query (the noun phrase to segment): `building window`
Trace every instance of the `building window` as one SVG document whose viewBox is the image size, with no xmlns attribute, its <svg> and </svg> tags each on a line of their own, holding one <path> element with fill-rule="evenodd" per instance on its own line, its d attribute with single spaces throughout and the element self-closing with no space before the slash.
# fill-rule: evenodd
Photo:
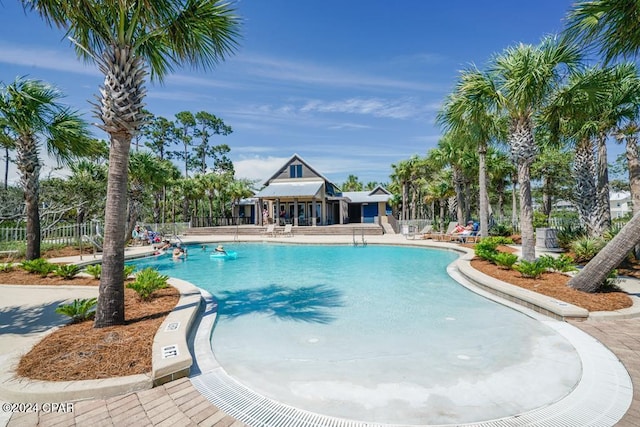
<svg viewBox="0 0 640 427">
<path fill-rule="evenodd" d="M 301 178 L 302 176 L 302 166 L 301 164 L 299 165 L 290 165 L 290 178 Z"/>
</svg>

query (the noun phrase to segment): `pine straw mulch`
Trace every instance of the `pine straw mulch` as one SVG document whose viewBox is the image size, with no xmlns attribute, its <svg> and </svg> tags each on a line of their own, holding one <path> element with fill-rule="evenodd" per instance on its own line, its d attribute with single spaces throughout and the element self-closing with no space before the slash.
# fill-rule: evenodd
<svg viewBox="0 0 640 427">
<path fill-rule="evenodd" d="M 633 305 L 631 298 L 625 293 L 617 289 L 609 289 L 596 293 L 588 293 L 576 290 L 566 285 L 571 277 L 560 273 L 545 273 L 539 278 L 535 279 L 522 277 L 520 273 L 514 270 L 507 270 L 485 260 L 476 257 L 471 262 L 472 267 L 490 276 L 513 285 L 543 294 L 586 309 L 590 311 L 611 311 L 629 307 Z M 514 252 L 512 248 L 499 245 L 498 250 L 509 252 Z"/>
<path fill-rule="evenodd" d="M 50 381 L 64 381 L 98 379 L 148 373 L 152 368 L 152 345 L 154 337 L 163 321 L 179 301 L 179 291 L 172 286 L 155 292 L 153 298 L 147 302 L 141 302 L 133 290 L 125 288 L 125 325 L 93 329 L 93 321 L 69 324 L 48 335 L 29 351 L 20 361 L 17 372 L 20 376 L 34 379 Z"/>
</svg>

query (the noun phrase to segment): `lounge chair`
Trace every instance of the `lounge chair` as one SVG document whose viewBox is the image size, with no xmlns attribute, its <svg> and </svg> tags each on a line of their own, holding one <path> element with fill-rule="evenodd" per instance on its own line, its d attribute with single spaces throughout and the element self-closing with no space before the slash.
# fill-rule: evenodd
<svg viewBox="0 0 640 427">
<path fill-rule="evenodd" d="M 292 226 L 292 224 L 285 224 L 282 234 L 285 237 L 293 237 Z"/>
<path fill-rule="evenodd" d="M 431 236 L 434 240 L 443 241 L 449 241 L 453 238 L 454 234 L 453 233 L 455 228 L 458 223 L 457 221 L 453 221 L 451 222 L 450 222 L 445 232 L 443 234 L 442 232 L 436 233 L 432 233 Z"/>
<path fill-rule="evenodd" d="M 276 233 L 275 224 L 269 224 L 266 229 L 262 232 L 262 234 L 270 237 L 275 237 L 276 235 Z"/>
<path fill-rule="evenodd" d="M 465 239 L 467 243 L 477 243 L 480 239 L 481 238 L 479 224 L 475 223 L 477 224 L 474 224 L 474 229 L 470 235 L 465 238 L 467 239 Z"/>
</svg>

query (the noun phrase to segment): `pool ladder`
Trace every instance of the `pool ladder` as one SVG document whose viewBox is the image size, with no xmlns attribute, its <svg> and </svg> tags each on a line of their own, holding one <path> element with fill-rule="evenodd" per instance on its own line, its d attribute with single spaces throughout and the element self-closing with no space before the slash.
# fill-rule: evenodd
<svg viewBox="0 0 640 427">
<path fill-rule="evenodd" d="M 360 246 L 365 247 L 367 246 L 367 243 L 364 237 L 364 229 L 361 229 L 361 243 L 359 243 L 356 239 L 356 231 L 354 228 L 353 233 L 353 246 L 356 247 Z"/>
</svg>

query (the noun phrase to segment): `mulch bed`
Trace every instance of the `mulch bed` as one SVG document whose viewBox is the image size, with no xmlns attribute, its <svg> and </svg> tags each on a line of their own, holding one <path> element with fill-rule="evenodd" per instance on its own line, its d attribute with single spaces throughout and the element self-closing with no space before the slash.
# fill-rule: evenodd
<svg viewBox="0 0 640 427">
<path fill-rule="evenodd" d="M 565 302 L 584 308 L 590 311 L 611 311 L 629 307 L 633 305 L 631 298 L 624 292 L 611 292 L 589 293 L 576 290 L 566 285 L 571 277 L 560 273 L 545 273 L 539 278 L 535 279 L 522 277 L 520 273 L 514 270 L 506 270 L 479 258 L 474 258 L 471 262 L 472 267 L 490 276 L 511 284 L 552 297 Z"/>
<path fill-rule="evenodd" d="M 126 325 L 94 329 L 91 321 L 67 325 L 48 335 L 20 360 L 17 372 L 21 376 L 34 379 L 50 381 L 62 381 L 99 379 L 147 373 L 152 370 L 152 347 L 153 339 L 161 324 L 177 303 L 179 299 L 179 291 L 172 286 L 155 292 L 151 300 L 147 302 L 139 301 L 136 293 L 130 289 L 125 289 L 125 309 Z"/>
</svg>

